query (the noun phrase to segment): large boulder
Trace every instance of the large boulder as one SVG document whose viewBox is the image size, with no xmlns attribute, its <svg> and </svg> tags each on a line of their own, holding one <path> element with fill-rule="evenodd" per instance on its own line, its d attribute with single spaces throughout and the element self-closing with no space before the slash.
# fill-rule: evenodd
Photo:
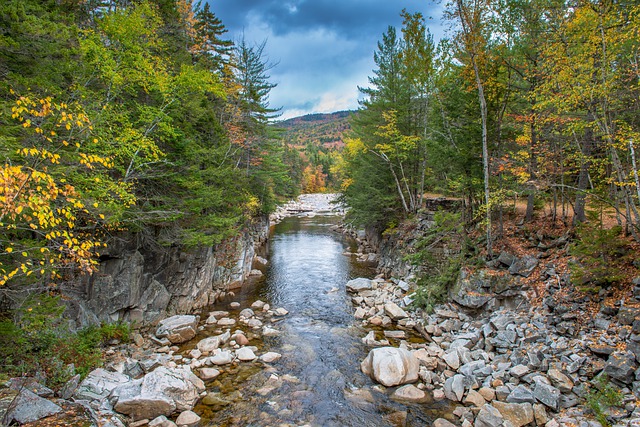
<svg viewBox="0 0 640 427">
<path fill-rule="evenodd" d="M 192 409 L 198 399 L 200 393 L 206 390 L 204 384 L 188 367 L 184 366 L 177 368 L 172 368 L 160 367 L 145 376 L 142 385 L 142 394 L 162 393 L 170 397 L 175 403 L 178 411 L 183 411 Z"/>
<path fill-rule="evenodd" d="M 107 398 L 115 388 L 130 381 L 129 377 L 123 374 L 116 372 L 107 371 L 101 368 L 98 368 L 88 374 L 86 378 L 82 381 L 75 394 L 76 398 L 83 400 L 101 400 Z"/>
<path fill-rule="evenodd" d="M 176 411 L 176 404 L 172 399 L 163 394 L 142 394 L 142 388 L 143 378 L 120 386 L 115 389 L 112 394 L 111 399 L 114 404 L 114 409 L 118 412 L 129 415 L 134 420 L 149 419 L 153 419 L 161 415 L 169 415 Z"/>
<path fill-rule="evenodd" d="M 11 425 L 14 421 L 19 424 L 23 424 L 37 421 L 43 418 L 59 413 L 63 411 L 61 407 L 50 401 L 37 395 L 24 387 L 11 404 L 9 409 L 5 415 L 4 422 L 7 425 Z"/>
<path fill-rule="evenodd" d="M 503 425 L 504 418 L 501 413 L 495 408 L 489 404 L 485 404 L 481 409 L 478 414 L 474 423 L 474 427 L 498 427 Z"/>
<path fill-rule="evenodd" d="M 637 366 L 634 355 L 629 352 L 615 352 L 609 356 L 604 371 L 608 376 L 625 384 L 630 384 L 633 382 L 635 373 Z"/>
<path fill-rule="evenodd" d="M 418 378 L 419 366 L 419 361 L 408 351 L 404 349 L 391 347 L 382 347 L 371 350 L 365 359 L 361 364 L 361 370 L 373 379 L 382 384 L 388 387 L 415 382 Z"/>
<path fill-rule="evenodd" d="M 534 415 L 533 406 L 529 403 L 510 403 L 495 401 L 491 404 L 498 410 L 505 420 L 509 421 L 514 427 L 522 427 L 531 423 L 534 421 Z"/>
<path fill-rule="evenodd" d="M 372 280 L 365 278 L 359 278 L 348 281 L 346 285 L 346 289 L 351 292 L 357 293 L 366 290 L 371 290 L 373 287 Z"/>
<path fill-rule="evenodd" d="M 174 412 L 190 410 L 195 406 L 201 392 L 205 390 L 204 384 L 187 366 L 175 368 L 160 367 L 149 373 L 142 379 L 121 386 L 114 390 L 111 399 L 116 411 L 129 415 L 135 420 L 146 419 L 152 419 L 161 415 L 170 415 Z"/>
<path fill-rule="evenodd" d="M 385 304 L 384 305 L 384 310 L 387 315 L 394 320 L 400 320 L 408 317 L 408 314 L 401 308 L 396 304 L 393 302 L 389 302 Z"/>
<path fill-rule="evenodd" d="M 197 330 L 197 326 L 199 318 L 198 316 L 190 315 L 176 315 L 163 320 L 159 324 L 155 334 L 159 338 L 167 338 L 172 343 L 176 344 L 185 342 L 195 337 Z"/>
</svg>

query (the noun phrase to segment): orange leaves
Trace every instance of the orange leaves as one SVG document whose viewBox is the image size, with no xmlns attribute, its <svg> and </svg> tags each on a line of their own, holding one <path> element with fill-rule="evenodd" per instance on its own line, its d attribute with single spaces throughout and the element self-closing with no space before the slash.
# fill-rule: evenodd
<svg viewBox="0 0 640 427">
<path fill-rule="evenodd" d="M 322 164 L 315 167 L 309 165 L 304 169 L 302 178 L 303 190 L 306 193 L 317 193 L 326 191 L 326 175 L 323 171 Z"/>
</svg>

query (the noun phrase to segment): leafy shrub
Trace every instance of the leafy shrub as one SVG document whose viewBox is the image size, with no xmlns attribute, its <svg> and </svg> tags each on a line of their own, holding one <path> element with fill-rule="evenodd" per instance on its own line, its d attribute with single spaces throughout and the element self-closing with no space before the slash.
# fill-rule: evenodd
<svg viewBox="0 0 640 427">
<path fill-rule="evenodd" d="M 466 244 L 464 237 L 464 229 L 460 214 L 443 211 L 439 211 L 434 214 L 434 223 L 418 241 L 415 247 L 415 253 L 407 257 L 410 262 L 419 268 L 418 287 L 414 296 L 413 306 L 423 308 L 428 312 L 432 311 L 435 305 L 444 301 L 449 288 L 455 283 L 466 252 Z"/>
<path fill-rule="evenodd" d="M 617 406 L 620 406 L 622 402 L 622 393 L 611 385 L 607 376 L 603 374 L 597 378 L 594 384 L 594 387 L 590 388 L 587 395 L 587 404 L 600 424 L 605 427 L 610 427 L 611 424 L 608 421 L 605 413 L 607 409 Z"/>
<path fill-rule="evenodd" d="M 57 296 L 41 295 L 28 299 L 14 315 L 15 320 L 7 319 L 0 321 L 0 356 L 2 371 L 10 375 L 45 375 L 47 386 L 56 389 L 62 386 L 76 373 L 84 376 L 93 369 L 102 364 L 102 356 L 101 347 L 112 340 L 129 341 L 130 329 L 128 324 L 121 322 L 110 324 L 92 325 L 75 332 L 69 330 L 62 316 L 64 309 Z"/>
<path fill-rule="evenodd" d="M 628 250 L 626 241 L 620 238 L 621 232 L 621 227 L 617 226 L 607 229 L 597 226 L 595 227 L 589 224 L 581 224 L 577 229 L 577 238 L 570 248 L 570 252 L 578 261 L 571 266 L 572 281 L 582 290 L 587 291 L 597 292 L 603 287 L 607 287 L 620 281 L 624 276 L 621 268 L 625 261 Z"/>
</svg>

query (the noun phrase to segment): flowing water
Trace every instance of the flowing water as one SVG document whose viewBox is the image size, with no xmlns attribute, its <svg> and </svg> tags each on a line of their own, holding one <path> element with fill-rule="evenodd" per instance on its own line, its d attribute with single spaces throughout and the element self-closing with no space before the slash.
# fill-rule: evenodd
<svg viewBox="0 0 640 427">
<path fill-rule="evenodd" d="M 342 236 L 331 231 L 330 227 L 340 221 L 338 217 L 317 215 L 312 217 L 290 217 L 275 226 L 267 247 L 269 262 L 263 278 L 212 309 L 228 309 L 229 301 L 239 301 L 244 309 L 258 298 L 274 307 L 285 307 L 290 314 L 274 326 L 282 332 L 279 336 L 250 342 L 259 347 L 258 355 L 270 350 L 281 353 L 283 358 L 266 368 L 260 362 L 244 363 L 228 369 L 209 387 L 209 393 L 215 397 L 196 409 L 203 414 L 204 426 L 279 426 L 283 425 L 340 426 L 364 426 L 429 425 L 441 410 L 433 403 L 404 405 L 388 399 L 389 392 L 360 372 L 359 366 L 369 350 L 361 341 L 368 331 L 353 318 L 353 308 L 345 291 L 345 283 L 352 278 L 372 275 L 372 271 L 357 265 L 342 253 L 350 248 Z"/>
</svg>

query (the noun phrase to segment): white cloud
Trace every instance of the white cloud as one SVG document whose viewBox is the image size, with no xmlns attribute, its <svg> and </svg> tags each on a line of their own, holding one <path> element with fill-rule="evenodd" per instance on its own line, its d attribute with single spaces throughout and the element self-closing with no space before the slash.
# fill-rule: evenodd
<svg viewBox="0 0 640 427">
<path fill-rule="evenodd" d="M 356 87 L 368 86 L 368 77 L 374 68 L 373 57 L 377 42 L 389 25 L 399 26 L 400 16 L 381 16 L 375 5 L 362 9 L 362 13 L 353 16 L 353 22 L 346 19 L 347 15 L 336 21 L 313 22 L 305 0 L 290 0 L 280 3 L 255 3 L 245 0 L 246 8 L 228 6 L 227 12 L 234 11 L 235 22 L 242 21 L 245 40 L 249 43 L 260 43 L 267 39 L 265 51 L 268 61 L 277 64 L 269 73 L 272 82 L 278 84 L 270 93 L 270 105 L 274 108 L 282 107 L 282 119 L 315 112 L 327 112 L 357 108 L 361 95 Z M 306 6 L 305 22 L 312 25 L 306 25 L 297 19 L 289 22 L 274 21 L 274 16 L 267 13 L 278 10 L 286 14 L 279 17 L 292 16 L 302 12 Z M 423 0 L 400 0 L 397 6 L 398 12 L 405 6 L 415 9 L 419 3 L 427 11 L 430 6 Z M 325 0 L 320 3 L 313 3 L 314 7 L 326 7 L 334 0 Z M 362 5 L 363 0 L 335 0 Z M 354 6 L 349 4 L 343 12 L 353 13 Z M 218 0 L 222 3 L 239 0 Z M 238 37 L 243 33 L 236 30 Z"/>
</svg>

